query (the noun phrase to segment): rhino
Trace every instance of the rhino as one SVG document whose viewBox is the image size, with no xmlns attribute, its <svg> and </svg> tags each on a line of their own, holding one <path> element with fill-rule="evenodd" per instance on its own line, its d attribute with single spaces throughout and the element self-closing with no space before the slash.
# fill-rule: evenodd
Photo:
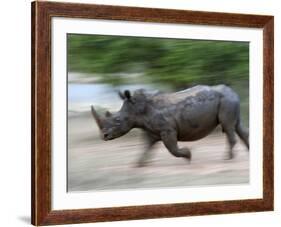
<svg viewBox="0 0 281 227">
<path fill-rule="evenodd" d="M 222 128 L 222 132 L 226 134 L 229 147 L 227 152 L 226 159 L 231 159 L 234 157 L 233 148 L 237 141 L 235 134 L 236 132 L 249 151 L 249 133 L 247 128 L 243 127 L 241 120 L 240 109 L 240 100 L 238 94 L 228 86 L 224 85 L 208 86 L 202 85 L 198 85 L 187 89 L 172 93 L 150 93 L 142 89 L 136 90 L 133 94 L 128 90 L 118 93 L 123 102 L 122 107 L 118 112 L 112 113 L 108 111 L 102 116 L 96 112 L 95 108 L 91 105 L 91 112 L 100 130 L 102 139 L 106 141 L 120 137 L 128 133 L 131 129 L 136 128 L 143 129 L 147 143 L 147 147 L 138 161 L 136 165 L 140 167 L 145 165 L 150 155 L 152 146 L 159 141 L 162 141 L 166 148 L 173 156 L 187 159 L 190 162 L 192 155 L 190 149 L 186 147 L 179 148 L 178 141 L 195 141 L 203 138 L 210 134 L 219 124 Z"/>
</svg>

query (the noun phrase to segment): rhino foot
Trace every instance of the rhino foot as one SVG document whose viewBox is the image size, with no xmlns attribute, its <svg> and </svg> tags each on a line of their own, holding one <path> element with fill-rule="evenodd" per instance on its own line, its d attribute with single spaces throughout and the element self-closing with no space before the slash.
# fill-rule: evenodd
<svg viewBox="0 0 281 227">
<path fill-rule="evenodd" d="M 147 166 L 147 163 L 145 162 L 138 162 L 135 166 L 135 168 L 139 168 Z"/>
<path fill-rule="evenodd" d="M 184 158 L 185 158 L 189 161 L 187 162 L 190 163 L 192 158 L 192 154 L 190 150 L 191 149 L 186 148 L 183 148 L 179 149 L 180 153 L 182 153 Z"/>
<path fill-rule="evenodd" d="M 231 152 L 229 152 L 224 159 L 225 160 L 232 160 L 234 157 L 233 153 Z"/>
</svg>

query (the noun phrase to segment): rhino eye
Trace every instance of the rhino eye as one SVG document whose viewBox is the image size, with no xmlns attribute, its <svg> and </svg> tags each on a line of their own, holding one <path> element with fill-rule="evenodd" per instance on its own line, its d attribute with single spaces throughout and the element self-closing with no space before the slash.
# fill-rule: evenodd
<svg viewBox="0 0 281 227">
<path fill-rule="evenodd" d="M 120 118 L 115 118 L 115 123 L 119 125 L 121 124 L 121 122 Z"/>
</svg>

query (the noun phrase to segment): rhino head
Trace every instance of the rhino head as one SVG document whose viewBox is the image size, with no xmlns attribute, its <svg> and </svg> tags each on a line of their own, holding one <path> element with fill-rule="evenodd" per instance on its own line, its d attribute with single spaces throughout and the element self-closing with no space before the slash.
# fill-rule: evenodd
<svg viewBox="0 0 281 227">
<path fill-rule="evenodd" d="M 124 93 L 120 92 L 119 93 L 120 98 L 123 100 L 123 104 L 121 108 L 118 112 L 114 113 L 106 112 L 104 116 L 100 116 L 95 110 L 93 106 L 91 106 L 91 111 L 94 118 L 101 132 L 101 136 L 103 140 L 108 141 L 106 140 L 111 140 L 119 137 L 129 132 L 133 128 L 137 126 L 139 115 L 142 111 L 139 111 L 142 105 L 140 104 L 144 102 L 140 102 L 138 97 L 132 96 L 130 92 L 127 89 Z"/>
</svg>

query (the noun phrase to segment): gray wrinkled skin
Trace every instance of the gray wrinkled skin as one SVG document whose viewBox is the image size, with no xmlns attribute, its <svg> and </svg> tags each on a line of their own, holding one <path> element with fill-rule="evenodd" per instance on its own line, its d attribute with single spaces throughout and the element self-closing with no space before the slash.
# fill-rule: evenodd
<svg viewBox="0 0 281 227">
<path fill-rule="evenodd" d="M 248 139 L 249 135 L 248 130 L 243 127 L 240 118 L 240 101 L 238 95 L 229 87 L 224 85 L 210 86 L 205 86 L 199 85 L 188 89 L 174 93 L 164 93 L 148 94 L 142 89 L 135 91 L 133 95 L 128 91 L 118 94 L 124 101 L 120 111 L 112 114 L 108 111 L 105 116 L 98 116 L 93 107 L 92 110 L 93 115 L 101 131 L 102 136 L 104 140 L 111 140 L 119 137 L 127 133 L 134 128 L 139 128 L 145 131 L 147 142 L 147 148 L 138 162 L 138 166 L 143 166 L 149 157 L 151 147 L 158 141 L 162 141 L 169 152 L 176 157 L 182 157 L 191 160 L 191 152 L 187 147 L 179 148 L 176 141 L 194 141 L 203 138 L 209 134 L 220 124 L 227 137 L 229 145 L 229 149 L 227 155 L 227 159 L 233 159 L 233 154 L 232 149 L 236 142 L 235 135 L 236 132 L 249 149 L 249 144 Z"/>
</svg>

